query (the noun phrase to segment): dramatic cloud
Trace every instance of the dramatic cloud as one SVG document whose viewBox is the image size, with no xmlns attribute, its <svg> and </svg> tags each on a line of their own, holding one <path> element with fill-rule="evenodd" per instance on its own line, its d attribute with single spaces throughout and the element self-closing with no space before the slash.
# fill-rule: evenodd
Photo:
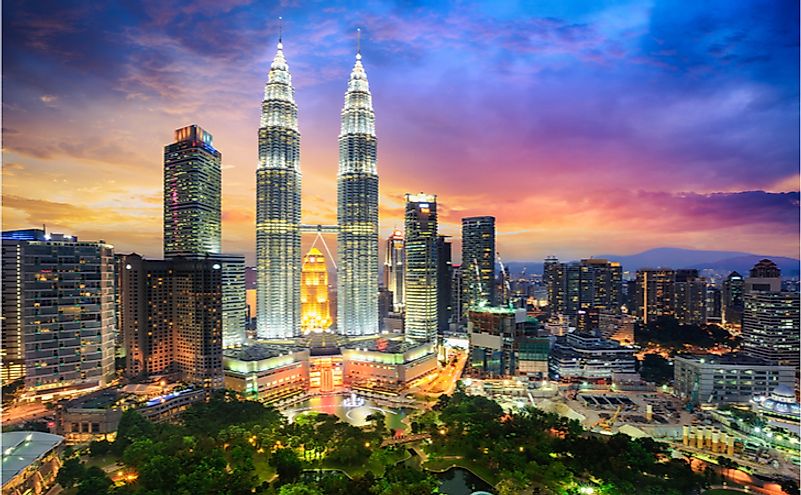
<svg viewBox="0 0 801 495">
<path fill-rule="evenodd" d="M 664 245 L 694 248 L 721 248 L 793 256 L 799 251 L 798 3 L 780 1 L 767 4 L 721 1 L 678 8 L 671 1 L 557 2 L 421 6 L 413 2 L 351 2 L 312 6 L 243 0 L 178 2 L 167 8 L 158 0 L 136 3 L 47 1 L 3 3 L 3 201 L 4 229 L 45 224 L 87 238 L 103 238 L 122 251 L 137 250 L 151 256 L 160 256 L 162 159 L 174 129 L 195 122 L 210 131 L 223 155 L 223 248 L 253 257 L 258 122 L 264 81 L 277 42 L 278 16 L 284 16 L 284 45 L 296 89 L 302 140 L 304 223 L 335 223 L 338 118 L 356 43 L 355 28 L 362 28 L 362 51 L 374 96 L 378 130 L 382 236 L 403 223 L 403 194 L 421 191 L 438 194 L 443 234 L 458 235 L 461 216 L 491 214 L 497 216 L 500 248 L 507 259 L 535 259 L 551 253 L 568 258 L 608 252 L 630 252 Z"/>
</svg>

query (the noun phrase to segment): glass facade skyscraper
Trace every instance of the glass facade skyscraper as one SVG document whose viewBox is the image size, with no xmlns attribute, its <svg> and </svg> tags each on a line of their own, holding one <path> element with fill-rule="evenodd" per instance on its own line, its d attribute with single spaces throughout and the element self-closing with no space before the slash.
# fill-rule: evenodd
<svg viewBox="0 0 801 495">
<path fill-rule="evenodd" d="M 400 230 L 395 229 L 386 242 L 386 248 L 383 277 L 384 279 L 384 287 L 392 293 L 392 310 L 395 312 L 402 312 L 405 302 L 404 275 L 405 263 L 404 235 Z"/>
<path fill-rule="evenodd" d="M 482 304 L 494 305 L 496 289 L 495 284 L 495 218 L 491 216 L 482 216 L 462 218 L 462 273 L 464 280 L 464 288 L 467 292 L 465 310 L 470 306 L 476 306 Z"/>
<path fill-rule="evenodd" d="M 406 272 L 405 279 L 406 297 L 405 320 L 405 334 L 408 339 L 427 341 L 433 340 L 437 334 L 438 320 L 437 316 L 438 304 L 437 284 L 438 280 L 437 249 L 437 204 L 435 194 L 406 194 L 405 221 L 405 232 Z"/>
<path fill-rule="evenodd" d="M 337 203 L 338 235 L 337 251 L 339 261 L 338 276 L 337 332 L 341 334 L 354 336 L 378 333 L 378 177 L 376 165 L 376 148 L 375 119 L 367 76 L 361 61 L 361 54 L 357 52 L 355 64 L 351 73 L 341 115 L 341 129 L 339 141 L 338 199 Z"/>
<path fill-rule="evenodd" d="M 244 256 L 221 254 L 221 153 L 213 147 L 212 135 L 195 124 L 175 130 L 175 143 L 166 146 L 164 154 L 164 258 L 168 260 L 177 258 L 198 259 L 212 258 L 222 266 L 223 286 L 223 339 L 225 348 L 243 344 L 245 339 L 246 310 L 244 280 Z"/>
<path fill-rule="evenodd" d="M 175 142 L 164 147 L 164 258 L 180 256 L 193 256 L 221 252 L 221 153 L 214 148 L 212 135 L 195 124 L 175 130 Z"/>
<path fill-rule="evenodd" d="M 297 110 L 290 73 L 280 40 L 272 62 L 264 92 L 260 127 L 258 137 L 259 145 L 259 161 L 257 173 L 257 337 L 262 338 L 289 338 L 300 334 L 300 312 L 301 238 L 300 230 L 301 208 L 300 137 L 298 129 Z"/>
</svg>

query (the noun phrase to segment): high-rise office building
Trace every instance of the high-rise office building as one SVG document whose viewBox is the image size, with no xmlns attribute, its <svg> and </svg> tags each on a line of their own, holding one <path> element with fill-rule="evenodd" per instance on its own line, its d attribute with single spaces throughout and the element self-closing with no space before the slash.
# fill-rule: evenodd
<svg viewBox="0 0 801 495">
<path fill-rule="evenodd" d="M 545 260 L 544 267 L 544 278 L 546 287 L 548 291 L 549 311 L 551 315 L 561 314 L 572 317 L 576 317 L 580 311 L 605 311 L 615 313 L 619 312 L 621 304 L 622 269 L 620 264 L 603 259 L 584 259 L 579 262 L 565 263 L 559 263 L 555 257 L 550 257 Z"/>
<path fill-rule="evenodd" d="M 453 282 L 452 255 L 452 245 L 447 236 L 439 235 L 437 239 L 437 315 L 438 323 L 437 325 L 438 333 L 441 334 L 449 329 L 453 311 L 452 301 L 453 297 L 453 291 L 452 286 Z"/>
<path fill-rule="evenodd" d="M 403 310 L 405 295 L 403 282 L 404 278 L 405 262 L 405 253 L 403 232 L 396 228 L 387 240 L 383 275 L 384 281 L 384 288 L 392 293 L 392 310 L 399 313 Z"/>
<path fill-rule="evenodd" d="M 747 355 L 767 360 L 773 364 L 799 366 L 799 353 L 801 349 L 799 345 L 799 334 L 801 326 L 799 322 L 799 292 L 753 291 L 745 295 L 742 330 L 742 352 Z"/>
<path fill-rule="evenodd" d="M 467 311 L 465 302 L 466 290 L 464 287 L 464 279 L 462 271 L 462 265 L 458 264 L 452 264 L 451 295 L 452 320 L 459 329 L 463 328 L 467 321 L 466 317 Z"/>
<path fill-rule="evenodd" d="M 337 277 L 338 284 L 337 327 L 338 333 L 352 336 L 378 333 L 378 175 L 376 165 L 376 150 L 375 119 L 367 76 L 361 61 L 361 54 L 357 52 L 355 64 L 351 72 L 341 117 L 341 131 L 339 137 L 339 156 L 337 213 L 338 225 L 337 251 L 339 259 Z"/>
<path fill-rule="evenodd" d="M 247 326 L 247 306 L 245 280 L 245 257 L 240 255 L 216 254 L 202 257 L 196 259 L 207 259 L 220 264 L 222 268 L 222 330 L 223 346 L 226 348 L 242 346 L 245 342 L 245 330 Z"/>
<path fill-rule="evenodd" d="M 164 241 L 164 258 L 179 256 L 192 256 L 221 252 L 221 153 L 213 147 L 212 135 L 197 125 L 191 125 L 175 130 L 175 142 L 164 147 L 164 209 L 163 213 Z"/>
<path fill-rule="evenodd" d="M 406 299 L 405 314 L 405 333 L 407 338 L 422 341 L 429 341 L 435 338 L 438 325 L 437 310 L 438 306 L 437 273 L 437 209 L 436 194 L 406 194 L 405 227 L 406 273 L 405 278 Z"/>
<path fill-rule="evenodd" d="M 221 234 L 221 153 L 213 147 L 213 136 L 196 124 L 175 130 L 175 143 L 165 146 L 164 155 L 164 258 L 171 259 L 180 257 L 202 259 L 208 257 L 221 265 L 223 280 L 223 345 L 228 348 L 242 345 L 245 339 L 246 311 L 244 276 L 244 256 L 220 254 Z"/>
<path fill-rule="evenodd" d="M 768 259 L 762 259 L 750 270 L 749 275 L 744 282 L 744 293 L 760 291 L 777 292 L 781 291 L 781 272 L 775 263 Z"/>
<path fill-rule="evenodd" d="M 740 325 L 742 321 L 744 283 L 744 279 L 738 272 L 734 271 L 729 274 L 723 284 L 721 292 L 721 319 L 724 324 L 731 324 Z"/>
<path fill-rule="evenodd" d="M 564 278 L 564 266 L 555 256 L 550 256 L 545 259 L 543 266 L 543 282 L 546 288 L 548 304 L 548 310 L 551 315 L 561 314 L 565 314 L 566 304 L 564 298 L 566 294 L 563 286 Z"/>
<path fill-rule="evenodd" d="M 706 322 L 711 323 L 721 323 L 722 315 L 722 307 L 721 300 L 722 292 L 720 288 L 710 284 L 706 288 Z"/>
<path fill-rule="evenodd" d="M 223 267 L 221 261 L 210 258 L 176 258 L 165 260 L 147 260 L 135 254 L 120 257 L 122 268 L 118 273 L 118 286 L 120 293 L 120 319 L 126 351 L 126 375 L 133 378 L 165 374 L 173 375 L 182 380 L 211 388 L 222 388 Z"/>
<path fill-rule="evenodd" d="M 642 269 L 637 271 L 636 275 L 638 316 L 642 319 L 645 324 L 661 316 L 673 316 L 675 312 L 675 270 L 671 269 L 657 268 L 659 269 Z"/>
<path fill-rule="evenodd" d="M 742 322 L 742 352 L 747 355 L 764 359 L 773 364 L 799 366 L 801 362 L 799 355 L 801 351 L 799 314 L 799 292 L 781 292 L 781 271 L 771 260 L 763 259 L 753 267 L 744 282 L 744 308 Z"/>
<path fill-rule="evenodd" d="M 114 256 L 112 246 L 101 242 L 80 241 L 75 237 L 46 233 L 38 228 L 29 230 L 2 232 L 2 379 L 4 384 L 24 377 L 25 388 L 37 392 L 58 393 L 105 385 L 114 377 L 114 342 L 116 321 L 114 307 Z"/>
<path fill-rule="evenodd" d="M 466 294 L 466 306 L 463 310 L 467 311 L 467 306 L 473 306 L 485 304 L 492 305 L 496 304 L 495 269 L 495 218 L 490 216 L 462 218 L 462 272 Z"/>
<path fill-rule="evenodd" d="M 328 289 L 328 271 L 325 257 L 319 249 L 312 247 L 303 259 L 301 275 L 301 329 L 304 334 L 314 331 L 327 330 L 332 324 L 330 312 Z"/>
<path fill-rule="evenodd" d="M 674 311 L 676 319 L 681 323 L 688 324 L 703 324 L 706 320 L 706 288 L 707 284 L 704 278 L 699 277 L 698 270 L 694 269 L 677 269 L 675 273 L 674 300 Z"/>
<path fill-rule="evenodd" d="M 257 217 L 256 221 L 257 239 L 257 335 L 261 338 L 286 338 L 300 335 L 300 314 L 301 236 L 300 231 L 301 209 L 300 136 L 298 129 L 297 111 L 291 77 L 280 40 L 272 62 L 264 92 L 259 133 L 259 161 L 257 173 Z"/>
</svg>

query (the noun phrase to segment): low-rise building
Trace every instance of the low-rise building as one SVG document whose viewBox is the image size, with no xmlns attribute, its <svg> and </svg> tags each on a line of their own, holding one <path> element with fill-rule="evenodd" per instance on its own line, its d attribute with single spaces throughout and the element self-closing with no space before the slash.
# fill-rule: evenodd
<svg viewBox="0 0 801 495">
<path fill-rule="evenodd" d="M 188 387 L 178 384 L 138 384 L 128 385 L 121 390 L 113 389 L 105 389 L 63 403 L 56 409 L 56 432 L 64 437 L 68 444 L 85 443 L 96 440 L 114 441 L 121 416 L 125 410 L 134 409 L 144 417 L 155 422 L 167 421 L 181 413 L 191 405 L 204 399 L 207 392 L 201 388 Z"/>
<path fill-rule="evenodd" d="M 555 379 L 566 379 L 611 380 L 613 373 L 635 373 L 636 359 L 634 355 L 634 349 L 621 346 L 618 342 L 590 334 L 573 332 L 565 336 L 558 338 L 551 351 L 549 366 L 551 376 Z"/>
<path fill-rule="evenodd" d="M 280 401 L 301 393 L 322 394 L 340 391 L 345 387 L 383 391 L 395 393 L 410 383 L 437 368 L 436 347 L 433 342 L 416 342 L 385 338 L 348 341 L 332 334 L 312 334 L 304 346 L 296 345 L 260 344 L 239 349 L 226 350 L 224 356 L 225 387 L 238 391 L 252 398 L 268 402 Z"/>
<path fill-rule="evenodd" d="M 605 312 L 599 313 L 599 323 L 598 325 L 601 336 L 606 339 L 614 340 L 624 345 L 631 345 L 635 343 L 634 326 L 636 319 L 633 315 L 623 314 L 616 314 Z"/>
<path fill-rule="evenodd" d="M 792 388 L 795 384 L 795 369 L 791 366 L 776 366 L 765 360 L 739 354 L 730 354 L 722 356 L 712 355 L 688 356 L 677 356 L 674 361 L 674 390 L 678 396 L 695 404 L 702 403 L 749 402 L 754 396 L 767 395 L 779 385 L 785 385 Z"/>
<path fill-rule="evenodd" d="M 0 443 L 2 443 L 2 493 L 8 495 L 38 495 L 44 493 L 54 482 L 61 463 L 59 456 L 65 437 L 47 433 L 31 431 L 15 431 L 0 433 Z"/>
<path fill-rule="evenodd" d="M 269 402 L 282 399 L 307 390 L 309 382 L 309 351 L 300 349 L 279 349 L 268 346 L 250 346 L 239 349 L 229 349 L 224 352 L 223 360 L 225 388 L 237 391 L 248 397 Z"/>
<path fill-rule="evenodd" d="M 437 365 L 435 346 L 434 342 L 391 341 L 386 339 L 378 339 L 367 343 L 355 342 L 342 350 L 345 381 L 349 385 L 357 387 L 375 387 L 396 390 L 436 369 Z"/>
</svg>

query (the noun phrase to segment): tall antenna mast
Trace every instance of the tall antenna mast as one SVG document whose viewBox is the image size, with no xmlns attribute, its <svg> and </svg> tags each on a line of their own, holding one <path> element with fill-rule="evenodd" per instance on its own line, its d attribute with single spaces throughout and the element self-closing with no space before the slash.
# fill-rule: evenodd
<svg viewBox="0 0 801 495">
<path fill-rule="evenodd" d="M 278 21 L 279 19 L 279 43 L 282 43 L 282 36 L 283 24 L 283 20 L 282 16 L 279 16 Z"/>
<path fill-rule="evenodd" d="M 357 28 L 357 54 L 361 55 L 360 54 L 360 48 L 361 32 L 360 28 Z"/>
</svg>

